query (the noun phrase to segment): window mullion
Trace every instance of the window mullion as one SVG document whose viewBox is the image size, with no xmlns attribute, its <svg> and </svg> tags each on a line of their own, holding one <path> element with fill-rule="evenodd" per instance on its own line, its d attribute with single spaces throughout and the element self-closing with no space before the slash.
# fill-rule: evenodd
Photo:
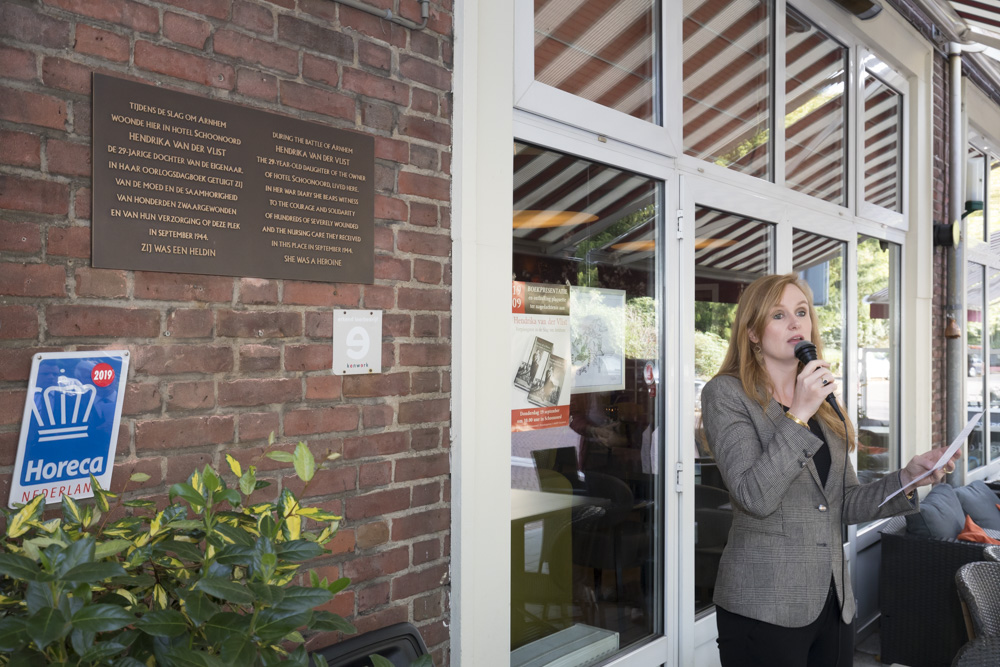
<svg viewBox="0 0 1000 667">
<path fill-rule="evenodd" d="M 775 184 L 784 186 L 785 182 L 785 123 L 786 103 L 785 99 L 786 81 L 786 23 L 785 0 L 775 0 L 775 8 L 773 12 L 774 26 L 772 33 L 772 53 L 773 63 L 772 68 L 772 99 L 771 124 L 772 170 Z"/>
</svg>

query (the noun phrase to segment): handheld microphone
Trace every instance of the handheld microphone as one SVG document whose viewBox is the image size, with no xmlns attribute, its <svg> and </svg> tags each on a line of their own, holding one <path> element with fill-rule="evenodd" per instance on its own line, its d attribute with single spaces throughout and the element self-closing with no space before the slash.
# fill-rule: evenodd
<svg viewBox="0 0 1000 667">
<path fill-rule="evenodd" d="M 796 344 L 794 348 L 794 356 L 804 365 L 818 358 L 816 347 L 811 341 L 803 340 Z M 845 422 L 845 419 L 832 392 L 826 396 L 827 402 L 831 405 L 840 419 Z"/>
</svg>

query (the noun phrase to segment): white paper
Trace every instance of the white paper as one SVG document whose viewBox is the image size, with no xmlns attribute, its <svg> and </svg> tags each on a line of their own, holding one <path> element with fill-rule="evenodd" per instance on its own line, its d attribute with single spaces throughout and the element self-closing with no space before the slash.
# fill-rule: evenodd
<svg viewBox="0 0 1000 667">
<path fill-rule="evenodd" d="M 972 417 L 969 421 L 932 468 L 923 474 L 915 478 L 907 485 L 887 496 L 879 506 L 880 507 L 887 503 L 891 499 L 909 487 L 928 476 L 933 472 L 945 466 L 951 459 L 955 452 L 959 450 L 973 430 L 985 412 L 983 410 Z"/>
</svg>

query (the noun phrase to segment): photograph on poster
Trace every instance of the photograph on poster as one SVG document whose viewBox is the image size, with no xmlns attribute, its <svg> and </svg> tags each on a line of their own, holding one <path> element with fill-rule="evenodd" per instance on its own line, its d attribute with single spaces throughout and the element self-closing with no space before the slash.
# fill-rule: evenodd
<svg viewBox="0 0 1000 667">
<path fill-rule="evenodd" d="M 565 380 L 566 364 L 564 359 L 554 355 L 550 355 L 542 373 L 541 379 L 529 393 L 527 397 L 532 404 L 544 407 L 550 407 L 558 405 L 561 391 Z"/>
<path fill-rule="evenodd" d="M 570 320 L 573 380 L 573 390 L 574 394 L 625 389 L 624 369 L 625 291 L 573 286 L 571 290 Z"/>
<path fill-rule="evenodd" d="M 536 336 L 526 355 L 519 365 L 513 382 L 514 386 L 524 390 L 530 392 L 540 387 L 544 379 L 543 372 L 548 368 L 553 346 L 552 342 Z"/>
</svg>

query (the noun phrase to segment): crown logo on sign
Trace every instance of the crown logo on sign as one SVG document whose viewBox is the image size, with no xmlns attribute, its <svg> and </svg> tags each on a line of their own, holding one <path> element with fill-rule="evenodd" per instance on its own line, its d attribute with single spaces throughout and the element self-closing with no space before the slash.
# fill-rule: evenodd
<svg viewBox="0 0 1000 667">
<path fill-rule="evenodd" d="M 32 412 L 39 426 L 39 442 L 83 438 L 87 437 L 87 423 L 96 398 L 96 387 L 90 384 L 85 385 L 75 379 L 60 377 L 57 384 L 43 389 L 35 387 L 35 396 L 42 395 L 42 404 L 44 415 L 39 409 L 38 400 L 32 401 Z M 81 414 L 84 398 L 88 393 L 89 399 Z"/>
</svg>

